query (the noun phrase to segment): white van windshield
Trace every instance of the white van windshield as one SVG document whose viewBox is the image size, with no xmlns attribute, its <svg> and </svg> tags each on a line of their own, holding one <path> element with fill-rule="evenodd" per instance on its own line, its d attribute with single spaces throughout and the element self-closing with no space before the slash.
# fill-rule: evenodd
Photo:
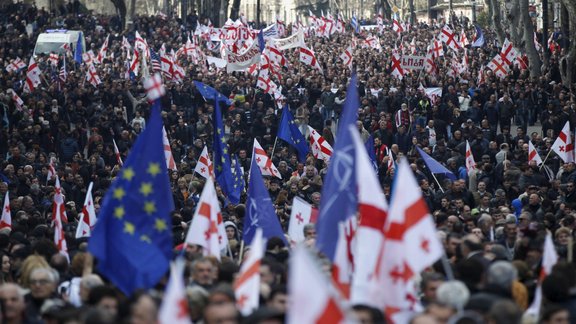
<svg viewBox="0 0 576 324">
<path fill-rule="evenodd" d="M 37 43 L 36 46 L 35 53 L 48 53 L 55 52 L 53 53 L 63 54 L 64 52 L 64 48 L 63 50 L 62 45 L 65 43 L 53 43 L 49 42 L 51 43 Z"/>
</svg>

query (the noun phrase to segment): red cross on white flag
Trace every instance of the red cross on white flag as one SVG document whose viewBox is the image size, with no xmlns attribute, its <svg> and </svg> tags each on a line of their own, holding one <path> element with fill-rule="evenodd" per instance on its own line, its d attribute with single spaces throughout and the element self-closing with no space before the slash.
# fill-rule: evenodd
<svg viewBox="0 0 576 324">
<path fill-rule="evenodd" d="M 312 50 L 305 47 L 300 47 L 300 54 L 299 56 L 300 62 L 313 67 L 317 69 L 322 73 L 323 73 L 322 67 L 320 65 L 313 51 Z"/>
<path fill-rule="evenodd" d="M 530 165 L 534 165 L 538 166 L 543 163 L 542 159 L 541 158 L 533 144 L 532 141 L 529 141 L 528 161 Z"/>
<path fill-rule="evenodd" d="M 296 244 L 301 242 L 305 239 L 303 231 L 305 225 L 315 222 L 314 216 L 316 216 L 317 212 L 310 204 L 298 196 L 294 197 L 291 212 L 288 228 L 288 235 L 290 238 L 291 244 Z"/>
<path fill-rule="evenodd" d="M 326 162 L 328 161 L 333 153 L 333 149 L 329 143 L 314 129 L 312 127 L 308 126 L 309 131 L 310 135 L 310 143 L 313 155 L 316 159 L 320 159 Z"/>
<path fill-rule="evenodd" d="M 0 229 L 7 228 L 12 228 L 12 223 L 10 205 L 9 192 L 7 191 L 4 198 L 4 202 L 0 222 Z"/>
<path fill-rule="evenodd" d="M 571 137 L 570 124 L 568 120 L 559 134 L 552 146 L 551 149 L 566 163 L 574 162 L 574 154 L 573 145 Z"/>
<path fill-rule="evenodd" d="M 492 70 L 497 77 L 502 78 L 506 77 L 508 75 L 509 69 L 509 65 L 504 62 L 503 63 L 502 55 L 498 54 L 488 63 L 487 67 Z"/>
<path fill-rule="evenodd" d="M 185 244 L 188 245 L 195 244 L 203 247 L 203 252 L 205 256 L 213 256 L 220 260 L 221 253 L 228 245 L 228 241 L 225 230 L 218 198 L 212 177 L 208 177 L 201 195 L 186 237 Z"/>
<path fill-rule="evenodd" d="M 164 95 L 165 95 L 166 91 L 161 78 L 160 74 L 157 73 L 144 80 L 144 87 L 146 91 L 149 101 L 153 101 L 158 99 Z"/>
<path fill-rule="evenodd" d="M 448 25 L 444 25 L 444 26 L 441 31 L 439 36 L 440 40 L 444 42 L 447 46 L 455 51 L 457 51 L 463 46 L 461 46 L 456 38 L 456 34 L 455 33 Z"/>
<path fill-rule="evenodd" d="M 476 169 L 476 162 L 475 162 L 473 154 L 472 154 L 470 145 L 467 139 L 466 143 L 466 147 L 465 164 L 467 171 L 468 172 L 469 172 Z"/>
<path fill-rule="evenodd" d="M 507 66 L 511 65 L 518 55 L 518 52 L 514 48 L 512 43 L 507 39 L 505 39 L 503 46 L 501 50 L 500 55 L 504 64 L 509 65 Z"/>
<path fill-rule="evenodd" d="M 88 68 L 86 76 L 86 80 L 95 87 L 102 83 L 99 76 L 97 71 L 95 67 L 92 63 L 88 63 Z"/>
<path fill-rule="evenodd" d="M 163 127 L 163 144 L 166 163 L 167 168 L 168 170 L 177 171 L 177 169 L 175 161 L 171 150 L 171 146 L 167 136 L 167 133 L 164 126 Z"/>
<path fill-rule="evenodd" d="M 37 87 L 41 84 L 41 80 L 40 76 L 41 72 L 33 56 L 32 58 L 31 56 L 26 75 L 26 81 L 24 85 L 24 92 L 32 93 L 31 92 Z"/>
<path fill-rule="evenodd" d="M 203 177 L 207 179 L 209 177 L 214 177 L 214 173 L 212 161 L 210 159 L 208 152 L 207 146 L 204 146 L 204 147 L 199 157 L 194 171 L 198 173 Z"/>
<path fill-rule="evenodd" d="M 16 72 L 21 69 L 25 68 L 26 66 L 25 62 L 23 61 L 18 57 L 12 61 L 6 68 L 6 71 L 9 72 Z"/>
<path fill-rule="evenodd" d="M 344 62 L 342 63 L 348 67 L 348 68 L 352 69 L 353 55 L 353 50 L 352 46 L 348 46 L 345 50 L 340 56 L 340 59 Z"/>
<path fill-rule="evenodd" d="M 58 64 L 59 57 L 57 53 L 50 53 L 49 58 L 50 64 L 53 66 L 57 66 Z"/>
<path fill-rule="evenodd" d="M 97 56 L 95 60 L 96 63 L 98 64 L 102 64 L 104 59 L 106 59 L 108 50 L 109 42 L 109 37 L 110 35 L 108 34 Z"/>
<path fill-rule="evenodd" d="M 401 65 L 401 56 L 397 53 L 393 53 L 391 57 L 391 75 L 394 76 L 399 79 L 402 80 L 404 75 L 404 71 Z"/>
<path fill-rule="evenodd" d="M 190 324 L 191 322 L 187 296 L 185 291 L 184 274 L 185 262 L 183 258 L 177 258 L 171 265 L 170 278 L 168 282 L 158 314 L 158 322 L 162 324 Z"/>
<path fill-rule="evenodd" d="M 92 194 L 93 182 L 90 182 L 87 191 L 85 199 L 80 217 L 77 228 L 76 233 L 76 238 L 89 237 L 91 236 L 91 232 L 94 227 L 96 223 L 96 214 Z"/>
<path fill-rule="evenodd" d="M 259 306 L 260 288 L 260 266 L 262 259 L 264 256 L 264 241 L 262 235 L 262 229 L 258 228 L 250 246 L 250 253 L 247 258 L 243 263 L 234 284 L 234 292 L 236 299 L 236 305 L 239 311 L 245 316 L 249 315 Z"/>
<path fill-rule="evenodd" d="M 256 139 L 254 139 L 253 147 L 253 151 L 255 155 L 255 160 L 260 168 L 263 176 L 270 175 L 277 177 L 277 178 L 282 179 L 282 177 L 280 173 L 275 166 L 272 161 L 268 156 L 265 150 L 264 150 Z"/>
</svg>

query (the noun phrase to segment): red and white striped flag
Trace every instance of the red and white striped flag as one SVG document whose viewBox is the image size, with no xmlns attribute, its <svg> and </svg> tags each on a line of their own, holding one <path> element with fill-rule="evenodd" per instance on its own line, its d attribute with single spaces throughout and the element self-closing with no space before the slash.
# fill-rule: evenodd
<svg viewBox="0 0 576 324">
<path fill-rule="evenodd" d="M 323 73 L 322 67 L 320 65 L 314 53 L 311 49 L 304 47 L 300 47 L 299 56 L 299 58 L 300 62 L 313 67 L 317 69 L 322 73 Z"/>
<path fill-rule="evenodd" d="M 310 223 L 315 223 L 318 211 L 311 206 L 310 204 L 300 197 L 296 196 L 293 200 L 288 228 L 288 236 L 290 237 L 291 243 L 296 244 L 301 242 L 305 239 L 303 231 L 305 226 Z"/>
<path fill-rule="evenodd" d="M 31 56 L 26 75 L 26 81 L 24 85 L 24 92 L 26 92 L 31 93 L 37 87 L 41 84 L 41 80 L 40 76 L 41 72 L 33 56 L 32 58 Z"/>
<path fill-rule="evenodd" d="M 310 134 L 310 142 L 313 156 L 317 159 L 320 159 L 326 162 L 328 161 L 333 153 L 333 149 L 329 143 L 315 130 L 309 126 L 308 127 Z"/>
<path fill-rule="evenodd" d="M 214 177 L 214 173 L 212 161 L 210 159 L 208 152 L 207 146 L 204 146 L 204 147 L 197 162 L 196 166 L 194 171 L 196 172 L 206 179 L 210 177 Z"/>
<path fill-rule="evenodd" d="M 16 72 L 26 67 L 26 65 L 24 61 L 23 61 L 18 57 L 12 61 L 6 68 L 6 71 L 9 72 Z"/>
<path fill-rule="evenodd" d="M 90 182 L 87 191 L 85 199 L 80 217 L 77 228 L 75 238 L 90 237 L 92 230 L 96 223 L 96 214 L 92 194 L 93 182 Z"/>
<path fill-rule="evenodd" d="M 96 63 L 101 64 L 102 64 L 104 59 L 106 59 L 107 55 L 108 48 L 109 44 L 109 38 L 110 34 L 108 34 L 97 56 L 95 60 Z"/>
<path fill-rule="evenodd" d="M 123 165 L 123 161 L 121 157 L 121 154 L 114 139 L 112 139 L 113 141 L 114 150 L 116 158 L 117 163 L 121 168 Z"/>
<path fill-rule="evenodd" d="M 474 157 L 471 151 L 470 145 L 468 141 L 467 139 L 466 143 L 466 146 L 465 163 L 468 174 L 471 171 L 476 169 L 476 163 L 474 159 Z"/>
<path fill-rule="evenodd" d="M 54 229 L 54 242 L 58 249 L 59 253 L 65 256 L 69 262 L 69 257 L 68 253 L 66 240 L 64 235 L 63 224 L 68 222 L 66 212 L 64 198 L 62 194 L 60 183 L 58 177 L 56 177 L 55 192 L 54 191 L 52 214 L 52 222 Z"/>
<path fill-rule="evenodd" d="M 51 157 L 49 162 L 48 169 L 47 178 L 47 182 L 51 180 L 52 178 L 57 177 L 57 173 L 55 169 L 54 163 L 54 159 L 55 158 Z"/>
<path fill-rule="evenodd" d="M 538 166 L 543 163 L 543 162 L 541 158 L 533 144 L 532 141 L 529 141 L 528 161 L 530 165 L 531 164 L 535 163 L 536 166 Z"/>
<path fill-rule="evenodd" d="M 236 305 L 241 314 L 245 316 L 250 314 L 259 307 L 260 293 L 260 267 L 262 259 L 264 256 L 264 242 L 261 228 L 257 228 L 256 232 L 250 247 L 250 253 L 246 260 L 243 262 L 237 277 L 234 283 L 234 292 L 236 299 Z"/>
<path fill-rule="evenodd" d="M 566 163 L 574 162 L 574 148 L 572 143 L 570 127 L 569 121 L 567 121 L 562 130 L 559 134 L 552 146 L 551 149 Z"/>
<path fill-rule="evenodd" d="M 213 256 L 220 260 L 221 251 L 227 248 L 228 242 L 224 226 L 220 207 L 214 184 L 213 177 L 208 177 L 193 217 L 192 222 L 188 231 L 185 242 L 187 245 L 194 244 L 202 246 L 203 250 L 205 256 Z"/>
<path fill-rule="evenodd" d="M 168 170 L 177 171 L 177 167 L 172 153 L 170 143 L 167 136 L 167 133 L 164 126 L 163 127 L 163 140 L 164 152 L 166 163 L 167 168 Z"/>
<path fill-rule="evenodd" d="M 282 176 L 273 163 L 271 158 L 267 155 L 266 151 L 262 148 L 257 139 L 254 139 L 253 148 L 253 152 L 255 156 L 255 160 L 261 171 L 263 176 L 270 175 L 274 176 L 282 180 Z"/>
<path fill-rule="evenodd" d="M 388 215 L 388 205 L 365 147 L 355 126 L 349 126 L 356 151 L 356 178 L 362 180 L 357 182 L 358 198 L 358 215 L 359 221 L 356 236 L 356 248 L 354 252 L 354 265 L 355 265 L 350 297 L 352 304 L 360 304 L 382 306 L 376 302 L 384 299 L 383 295 L 390 292 L 381 289 L 378 283 L 377 271 L 379 260 L 379 250 L 374 248 L 384 245 L 384 228 Z"/>
<path fill-rule="evenodd" d="M 12 228 L 12 224 L 11 213 L 10 204 L 9 193 L 8 190 L 5 194 L 3 207 L 2 211 L 2 215 L 0 221 L 0 229 L 7 228 Z"/>
<path fill-rule="evenodd" d="M 185 260 L 182 258 L 177 258 L 171 265 L 170 279 L 169 279 L 158 314 L 158 324 L 190 324 L 191 322 L 187 296 L 185 289 L 184 276 Z"/>
</svg>

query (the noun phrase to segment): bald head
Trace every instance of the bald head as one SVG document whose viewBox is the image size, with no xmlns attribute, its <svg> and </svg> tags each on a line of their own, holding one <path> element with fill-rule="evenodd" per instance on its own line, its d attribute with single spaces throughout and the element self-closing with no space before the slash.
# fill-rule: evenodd
<svg viewBox="0 0 576 324">
<path fill-rule="evenodd" d="M 24 293 L 23 289 L 19 286 L 15 284 L 11 283 L 4 283 L 0 288 L 0 299 L 4 306 L 4 318 L 7 323 L 15 323 L 22 322 L 23 318 L 24 309 L 25 309 Z"/>
</svg>

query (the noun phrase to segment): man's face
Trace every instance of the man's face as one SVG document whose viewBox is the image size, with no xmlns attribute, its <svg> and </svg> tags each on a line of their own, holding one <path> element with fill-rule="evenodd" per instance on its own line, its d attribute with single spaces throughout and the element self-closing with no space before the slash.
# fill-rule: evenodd
<svg viewBox="0 0 576 324">
<path fill-rule="evenodd" d="M 22 314 L 25 308 L 25 304 L 24 299 L 20 294 L 17 287 L 14 285 L 9 285 L 0 290 L 0 299 L 4 306 L 4 316 L 6 320 L 15 320 L 19 318 Z"/>
<path fill-rule="evenodd" d="M 213 267 L 211 263 L 209 262 L 200 262 L 195 265 L 193 279 L 196 282 L 201 285 L 211 285 L 213 282 Z"/>
<path fill-rule="evenodd" d="M 114 298 L 110 297 L 103 297 L 97 305 L 97 307 L 103 310 L 103 311 L 112 315 L 115 317 L 117 315 L 118 309 L 118 300 Z"/>
<path fill-rule="evenodd" d="M 56 284 L 51 278 L 48 273 L 44 272 L 36 272 L 31 276 L 30 281 L 30 292 L 32 296 L 36 299 L 44 299 L 49 298 L 56 288 Z"/>
<path fill-rule="evenodd" d="M 287 304 L 288 298 L 287 294 L 281 293 L 276 293 L 272 299 L 268 302 L 268 306 L 277 310 L 281 312 L 285 313 L 287 309 Z"/>
<path fill-rule="evenodd" d="M 423 290 L 423 294 L 427 301 L 435 301 L 436 299 L 436 292 L 438 288 L 443 282 L 444 281 L 438 280 L 432 280 L 434 281 L 429 281 L 426 285 Z"/>
</svg>

